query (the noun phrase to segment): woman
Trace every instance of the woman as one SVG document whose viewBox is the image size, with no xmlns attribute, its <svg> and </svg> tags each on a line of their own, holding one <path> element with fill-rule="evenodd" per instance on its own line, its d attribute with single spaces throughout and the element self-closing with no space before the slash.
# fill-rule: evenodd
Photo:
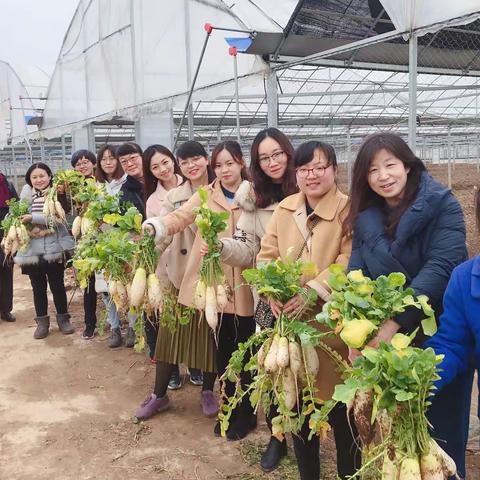
<svg viewBox="0 0 480 480">
<path fill-rule="evenodd" d="M 5 321 L 10 322 L 15 322 L 16 320 L 15 316 L 11 313 L 13 306 L 13 264 L 10 260 L 5 258 L 2 248 L 0 250 L 0 318 Z M 0 221 L 4 220 L 9 210 L 8 201 L 12 199 L 18 199 L 17 193 L 12 183 L 7 180 L 6 176 L 2 173 L 0 173 Z M 5 232 L 0 227 L 0 241 L 2 240 Z"/>
<path fill-rule="evenodd" d="M 122 168 L 115 155 L 116 150 L 114 146 L 107 144 L 100 148 L 97 154 L 97 167 L 95 170 L 95 176 L 99 184 L 103 184 L 108 194 L 113 195 L 118 195 L 122 186 L 126 181 L 127 177 Z M 111 334 L 108 340 L 108 344 L 109 348 L 117 348 L 121 346 L 123 342 L 120 325 L 120 319 L 117 309 L 108 292 L 108 287 L 102 273 L 95 273 L 95 292 L 102 292 L 102 298 L 107 310 L 107 318 L 111 328 Z M 134 314 L 127 313 L 129 327 L 133 329 L 136 318 Z"/>
<path fill-rule="evenodd" d="M 270 261 L 279 257 L 286 258 L 293 246 L 295 255 L 304 260 L 314 262 L 320 273 L 316 278 L 303 278 L 304 287 L 315 289 L 321 302 L 328 300 L 329 294 L 325 284 L 328 274 L 328 267 L 333 263 L 347 264 L 351 250 L 351 241 L 343 234 L 341 220 L 346 209 L 347 197 L 340 192 L 336 184 L 337 163 L 334 149 L 324 142 L 310 141 L 301 145 L 295 153 L 294 160 L 297 182 L 300 192 L 290 196 L 281 201 L 274 212 L 261 243 L 261 248 L 257 258 L 258 262 Z M 337 464 L 338 474 L 342 479 L 354 474 L 359 461 L 355 459 L 356 446 L 354 437 L 351 432 L 345 409 L 337 405 L 328 420 L 333 428 L 337 450 Z M 298 436 L 293 436 L 294 449 L 300 473 L 301 480 L 319 480 L 320 472 L 319 440 L 317 435 L 308 441 L 309 429 L 307 419 Z M 319 398 L 326 400 L 330 399 L 336 384 L 341 383 L 341 379 L 331 359 L 318 349 L 320 368 L 316 383 Z M 285 313 L 296 311 L 302 307 L 304 301 L 302 295 L 296 295 L 283 306 L 270 300 L 270 306 L 277 317 L 282 307 Z M 344 345 L 338 338 L 328 341 L 329 345 L 346 359 L 348 351 Z"/>
<path fill-rule="evenodd" d="M 167 148 L 161 145 L 152 145 L 145 150 L 143 157 L 144 164 L 143 169 L 145 173 L 145 186 L 146 214 L 147 218 L 158 216 L 161 214 L 163 206 L 167 193 L 183 183 L 184 179 L 180 168 L 177 161 L 171 151 Z M 182 387 L 180 376 L 179 366 L 177 365 L 172 374 L 169 384 L 169 389 L 175 390 Z M 194 369 L 189 370 L 191 383 L 198 386 L 203 384 L 202 374 L 200 370 Z M 166 271 L 166 253 L 161 258 L 157 270 L 157 275 L 161 278 Z"/>
<path fill-rule="evenodd" d="M 288 196 L 297 192 L 298 188 L 296 183 L 295 166 L 293 161 L 294 150 L 287 136 L 275 128 L 268 128 L 259 132 L 252 143 L 250 169 L 252 180 L 252 185 L 248 184 L 248 190 L 244 192 L 239 189 L 235 197 L 235 201 L 243 210 L 237 225 L 237 229 L 233 238 L 221 238 L 221 260 L 229 265 L 235 266 L 250 265 L 255 263 L 255 258 L 260 248 L 260 242 L 265 233 L 266 227 L 278 203 Z M 261 458 L 260 465 L 264 471 L 271 472 L 277 468 L 282 457 L 286 456 L 287 450 L 286 438 L 281 443 L 276 437 L 271 436 L 268 446 Z M 276 409 L 272 408 L 266 420 L 271 431 L 271 419 L 276 416 Z M 257 316 L 261 308 L 257 307 Z"/>
<path fill-rule="evenodd" d="M 440 318 L 439 330 L 425 345 L 434 349 L 436 353 L 444 355 L 443 361 L 439 366 L 441 379 L 436 382 L 436 386 L 440 392 L 459 376 L 468 372 L 474 358 L 477 372 L 480 368 L 480 323 L 479 319 L 480 305 L 480 257 L 478 256 L 455 268 L 447 286 L 444 297 L 444 310 Z M 477 191 L 475 199 L 477 226 L 480 230 L 480 196 Z M 461 459 L 465 462 L 465 450 L 463 450 Z M 480 402 L 477 413 L 480 419 Z"/>
<path fill-rule="evenodd" d="M 116 148 L 112 145 L 107 144 L 101 147 L 97 153 L 97 167 L 95 170 L 95 177 L 98 183 L 103 184 L 108 194 L 113 195 L 117 195 L 127 178 L 127 174 L 123 170 L 122 166 L 115 156 Z"/>
<path fill-rule="evenodd" d="M 245 285 L 241 276 L 242 269 L 223 265 L 226 281 L 232 289 L 232 296 L 221 316 L 220 326 L 217 336 L 218 345 L 216 354 L 217 372 L 220 377 L 224 373 L 230 357 L 237 347 L 239 342 L 246 341 L 256 328 L 253 319 L 253 300 L 250 289 Z M 221 142 L 213 151 L 211 164 L 218 178 L 208 187 L 208 207 L 217 212 L 226 212 L 230 214 L 227 224 L 227 229 L 220 236 L 232 236 L 241 211 L 239 207 L 233 203 L 235 193 L 243 180 L 247 177 L 245 162 L 238 142 Z M 192 198 L 178 209 L 162 218 L 158 217 L 147 220 L 143 225 L 154 234 L 157 243 L 163 242 L 168 236 L 185 230 L 194 222 L 196 215 L 192 209 L 200 205 L 200 197 L 196 192 Z M 197 231 L 179 291 L 178 303 L 190 307 L 194 307 L 193 294 L 198 278 L 198 268 L 201 258 L 201 236 Z M 256 426 L 256 418 L 249 402 L 243 402 L 238 408 L 227 434 L 228 438 L 232 440 L 243 438 Z M 225 386 L 227 395 L 232 394 L 235 386 L 228 381 Z M 213 348 L 212 335 L 206 338 L 208 353 Z M 206 322 L 202 317 L 199 328 L 208 333 Z M 220 427 L 218 421 L 215 427 L 215 434 L 220 434 Z M 246 384 L 249 380 L 246 375 L 244 381 Z"/>
<path fill-rule="evenodd" d="M 33 335 L 35 339 L 43 339 L 48 335 L 50 324 L 48 313 L 47 281 L 52 293 L 57 314 L 56 318 L 60 331 L 64 334 L 71 334 L 75 331 L 71 325 L 64 282 L 64 270 L 66 261 L 74 246 L 74 240 L 68 233 L 66 226 L 61 223 L 57 224 L 52 228 L 49 221 L 43 213 L 43 208 L 45 197 L 52 182 L 52 173 L 49 167 L 43 163 L 35 163 L 30 166 L 25 175 L 25 181 L 32 189 L 29 213 L 22 218 L 23 223 L 32 225 L 28 247 L 23 251 L 18 252 L 14 259 L 15 263 L 21 266 L 22 273 L 28 275 L 32 285 L 37 327 Z M 58 195 L 59 200 L 66 206 L 64 195 Z"/>
<path fill-rule="evenodd" d="M 348 270 L 361 269 L 365 275 L 374 278 L 394 272 L 403 272 L 407 278 L 407 285 L 413 289 L 416 295 L 427 294 L 437 317 L 441 314 L 443 296 L 453 268 L 466 260 L 465 228 L 462 210 L 458 202 L 450 191 L 429 176 L 422 162 L 399 136 L 391 133 L 377 133 L 367 138 L 360 148 L 353 168 L 350 211 L 344 225 L 344 232 L 353 232 L 353 248 Z M 456 462 L 461 476 L 465 471 L 464 461 L 460 457 L 467 439 L 468 413 L 473 372 L 469 371 L 456 379 L 450 386 L 436 396 L 429 412 L 429 419 L 434 428 L 433 435 L 440 440 L 442 446 Z M 380 341 L 388 342 L 397 331 L 409 333 L 420 326 L 423 315 L 421 311 L 411 308 L 394 318 L 386 321 L 369 345 L 376 347 Z M 417 344 L 421 344 L 425 337 L 418 333 Z M 350 357 L 354 358 L 359 352 L 352 351 Z"/>
<path fill-rule="evenodd" d="M 90 340 L 94 338 L 97 321 L 96 313 L 97 299 L 97 292 L 95 289 L 95 275 L 91 274 L 88 285 L 83 294 L 85 328 L 81 337 L 86 340 Z M 95 167 L 97 160 L 95 154 L 88 150 L 82 149 L 72 153 L 71 163 L 72 167 L 86 178 L 94 178 Z"/>
</svg>

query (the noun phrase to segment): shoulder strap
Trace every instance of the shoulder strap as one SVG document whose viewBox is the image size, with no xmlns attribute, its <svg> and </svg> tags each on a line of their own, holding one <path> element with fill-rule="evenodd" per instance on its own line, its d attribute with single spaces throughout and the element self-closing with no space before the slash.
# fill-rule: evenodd
<svg viewBox="0 0 480 480">
<path fill-rule="evenodd" d="M 312 221 L 307 235 L 299 252 L 296 257 L 296 261 L 300 259 L 306 247 L 309 240 L 313 233 L 313 231 L 320 221 L 320 217 L 316 215 L 315 216 Z"/>
</svg>

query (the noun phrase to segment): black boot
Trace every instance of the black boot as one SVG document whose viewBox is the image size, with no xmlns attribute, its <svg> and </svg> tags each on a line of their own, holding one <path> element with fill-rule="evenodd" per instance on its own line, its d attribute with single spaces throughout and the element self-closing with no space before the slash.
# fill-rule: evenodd
<svg viewBox="0 0 480 480">
<path fill-rule="evenodd" d="M 274 471 L 279 465 L 281 459 L 286 456 L 287 452 L 287 446 L 286 439 L 279 441 L 276 437 L 271 436 L 270 441 L 265 451 L 262 456 L 260 463 L 262 470 L 268 473 Z"/>
<path fill-rule="evenodd" d="M 69 313 L 66 313 L 62 314 L 57 314 L 56 317 L 57 323 L 60 330 L 65 335 L 74 333 L 74 327 L 71 325 L 70 320 L 71 317 Z"/>
<path fill-rule="evenodd" d="M 36 317 L 35 320 L 37 324 L 37 327 L 34 333 L 33 337 L 36 339 L 41 339 L 46 338 L 49 332 L 50 321 L 49 320 L 49 315 L 45 316 Z"/>
<path fill-rule="evenodd" d="M 122 338 L 121 331 L 119 327 L 111 329 L 111 335 L 108 341 L 108 346 L 111 348 L 116 348 L 121 346 L 122 344 Z"/>
<path fill-rule="evenodd" d="M 230 426 L 226 434 L 228 440 L 232 440 L 232 441 L 244 439 L 250 431 L 256 428 L 257 424 L 257 418 L 252 409 L 249 400 L 245 400 L 241 404 L 237 406 L 238 413 L 236 417 L 230 424 Z"/>
</svg>

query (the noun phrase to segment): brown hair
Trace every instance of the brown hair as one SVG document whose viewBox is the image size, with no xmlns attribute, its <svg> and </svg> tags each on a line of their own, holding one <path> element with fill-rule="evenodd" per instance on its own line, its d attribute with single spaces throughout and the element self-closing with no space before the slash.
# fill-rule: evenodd
<svg viewBox="0 0 480 480">
<path fill-rule="evenodd" d="M 398 135 L 387 132 L 372 134 L 364 141 L 360 148 L 353 167 L 350 195 L 350 210 L 343 224 L 344 234 L 351 234 L 354 228 L 355 222 L 360 213 L 370 207 L 377 206 L 381 208 L 385 207 L 385 199 L 373 191 L 368 183 L 368 179 L 370 166 L 376 154 L 384 148 L 403 163 L 405 168 L 409 170 L 405 190 L 405 194 L 399 205 L 394 209 L 388 217 L 385 231 L 390 238 L 394 238 L 396 229 L 403 214 L 415 199 L 422 174 L 426 169 L 423 163 L 413 152 L 403 139 Z"/>
<path fill-rule="evenodd" d="M 167 156 L 172 160 L 174 167 L 174 174 L 178 174 L 183 178 L 178 162 L 174 155 L 166 146 L 155 144 L 148 147 L 143 154 L 143 168 L 144 178 L 145 202 L 156 189 L 159 180 L 153 175 L 150 169 L 152 157 L 157 153 Z"/>
<path fill-rule="evenodd" d="M 249 178 L 247 169 L 239 143 L 235 141 L 224 141 L 215 146 L 212 152 L 211 157 L 211 166 L 215 171 L 216 165 L 217 157 L 223 150 L 227 150 L 233 158 L 236 163 L 242 165 L 241 174 L 242 181 Z"/>
<path fill-rule="evenodd" d="M 112 145 L 107 144 L 102 146 L 97 153 L 97 160 L 95 172 L 95 176 L 96 180 L 100 183 L 104 183 L 108 181 L 107 177 L 101 165 L 101 161 L 105 152 L 108 150 L 117 163 L 115 171 L 113 173 L 112 178 L 116 180 L 122 177 L 124 173 L 123 169 L 115 154 L 116 148 Z"/>
<path fill-rule="evenodd" d="M 286 135 L 276 128 L 271 127 L 263 130 L 258 133 L 253 141 L 251 149 L 251 156 L 250 171 L 254 190 L 256 198 L 256 206 L 259 208 L 264 208 L 276 202 L 274 191 L 274 185 L 272 179 L 261 169 L 260 164 L 258 151 L 260 143 L 268 137 L 276 141 L 287 156 L 287 163 L 285 173 L 282 179 L 281 187 L 284 197 L 291 195 L 298 192 L 298 187 L 296 183 L 295 167 L 293 159 L 294 155 L 294 148 Z"/>
</svg>

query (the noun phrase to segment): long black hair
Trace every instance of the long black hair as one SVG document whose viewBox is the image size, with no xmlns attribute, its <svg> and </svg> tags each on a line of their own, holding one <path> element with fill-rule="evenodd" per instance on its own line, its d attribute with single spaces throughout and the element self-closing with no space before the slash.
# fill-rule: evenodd
<svg viewBox="0 0 480 480">
<path fill-rule="evenodd" d="M 350 209 L 343 225 L 344 233 L 350 234 L 353 230 L 355 222 L 360 212 L 370 207 L 375 206 L 384 207 L 385 199 L 373 191 L 370 186 L 368 180 L 370 166 L 376 154 L 383 149 L 387 151 L 402 162 L 408 171 L 404 196 L 398 206 L 389 214 L 385 230 L 388 235 L 393 238 L 400 219 L 405 211 L 415 199 L 422 174 L 426 169 L 425 165 L 414 153 L 402 138 L 395 134 L 387 132 L 380 132 L 367 137 L 360 148 L 353 167 L 352 178 L 352 184 L 350 192 Z"/>
<path fill-rule="evenodd" d="M 294 154 L 294 149 L 288 137 L 282 132 L 276 128 L 271 127 L 263 130 L 258 133 L 254 139 L 251 148 L 251 156 L 250 171 L 254 190 L 256 198 L 256 206 L 259 208 L 264 208 L 276 202 L 273 182 L 271 178 L 261 169 L 258 150 L 261 142 L 267 138 L 271 138 L 277 142 L 287 157 L 286 169 L 281 184 L 282 192 L 285 197 L 298 192 L 298 188 L 296 182 L 295 168 L 293 160 Z"/>
</svg>

